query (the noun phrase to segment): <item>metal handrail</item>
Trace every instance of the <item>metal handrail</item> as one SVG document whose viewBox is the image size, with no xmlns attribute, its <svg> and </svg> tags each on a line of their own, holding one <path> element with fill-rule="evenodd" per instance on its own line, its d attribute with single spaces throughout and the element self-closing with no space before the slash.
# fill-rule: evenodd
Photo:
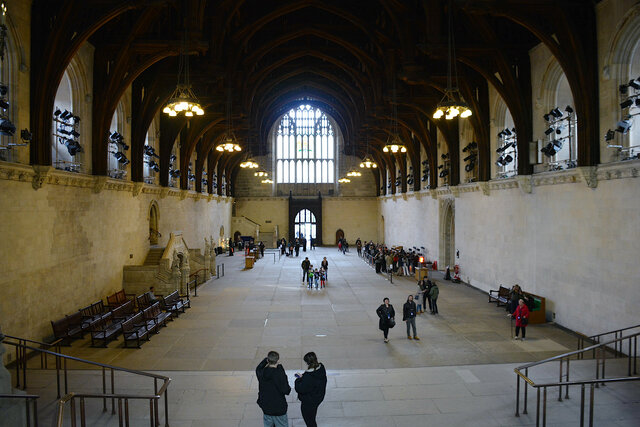
<svg viewBox="0 0 640 427">
<path fill-rule="evenodd" d="M 615 339 L 622 337 L 622 333 L 629 330 L 633 329 L 640 328 L 640 325 L 637 325 L 628 327 L 610 331 L 590 336 L 578 335 L 578 348 L 580 349 L 584 347 L 585 340 L 589 340 L 593 343 L 599 343 L 601 338 L 601 337 L 613 334 Z M 613 349 L 617 358 L 620 352 L 622 352 L 622 348 L 618 346 L 617 342 Z"/>
<path fill-rule="evenodd" d="M 547 387 L 558 387 L 558 401 L 563 401 L 562 388 L 565 387 L 565 399 L 569 398 L 569 386 L 581 385 L 581 405 L 580 426 L 584 425 L 585 385 L 591 385 L 590 397 L 589 422 L 593 426 L 593 415 L 594 389 L 611 382 L 630 381 L 640 381 L 640 376 L 632 377 L 631 365 L 633 360 L 633 374 L 637 374 L 637 339 L 640 333 L 614 339 L 604 343 L 600 343 L 539 361 L 526 364 L 513 368 L 517 376 L 516 395 L 516 409 L 515 416 L 519 418 L 520 392 L 520 379 L 524 380 L 524 397 L 523 414 L 527 414 L 528 385 L 537 389 L 536 420 L 536 426 L 540 425 L 540 390 L 543 389 L 543 399 L 542 422 L 544 427 L 546 423 Z M 605 378 L 606 353 L 612 343 L 617 348 L 619 342 L 621 348 L 623 340 L 628 340 L 628 378 Z M 593 350 L 596 360 L 596 371 L 594 379 L 574 381 L 570 381 L 570 363 L 571 357 L 575 356 L 579 359 L 582 354 Z M 529 376 L 528 368 L 530 368 L 554 361 L 559 361 L 559 381 L 551 383 L 536 384 Z M 562 370 L 564 361 L 566 361 L 566 372 Z"/>
<path fill-rule="evenodd" d="M 31 412 L 29 406 L 30 400 L 33 404 L 33 409 L 34 427 L 38 427 L 37 408 L 37 399 L 41 396 L 37 395 L 31 395 L 27 394 L 23 395 L 19 394 L 18 395 L 10 394 L 0 394 L 0 399 L 4 398 L 13 399 L 25 399 L 26 422 L 26 426 L 29 427 L 31 426 Z"/>
<path fill-rule="evenodd" d="M 71 401 L 72 427 L 76 425 L 74 397 L 80 398 L 80 409 L 81 425 L 84 427 L 86 422 L 85 418 L 84 403 L 84 398 L 96 398 L 103 399 L 103 412 L 107 412 L 107 399 L 111 399 L 112 414 L 115 414 L 115 400 L 118 400 L 119 419 L 122 426 L 122 401 L 125 401 L 125 414 L 126 425 L 129 425 L 128 399 L 150 399 L 150 422 L 152 427 L 159 427 L 159 399 L 164 395 L 164 405 L 165 427 L 169 427 L 168 418 L 168 396 L 167 389 L 172 379 L 165 376 L 96 362 L 54 352 L 40 348 L 35 348 L 21 344 L 20 339 L 18 343 L 6 340 L 2 343 L 25 348 L 20 354 L 26 354 L 26 349 L 50 355 L 56 357 L 56 374 L 58 390 L 57 398 L 60 399 L 57 417 L 57 427 L 62 427 L 62 420 L 65 403 Z M 102 368 L 102 384 L 103 392 L 96 394 L 70 394 L 68 390 L 68 377 L 67 360 L 88 364 Z M 154 395 L 131 395 L 114 393 L 115 387 L 115 371 L 153 378 L 154 384 Z M 63 371 L 65 397 L 61 398 L 60 391 L 60 370 Z M 110 370 L 110 393 L 107 393 L 106 369 Z M 23 388 L 26 383 L 26 361 L 25 364 L 24 377 Z M 158 388 L 158 380 L 163 381 L 162 387 Z M 5 336 L 9 338 L 16 338 Z"/>
<path fill-rule="evenodd" d="M 198 274 L 203 271 L 209 271 L 209 269 L 207 268 L 202 268 L 193 273 L 189 275 L 189 278 L 194 277 L 195 277 L 195 279 L 187 282 L 187 298 L 190 298 L 190 285 L 193 284 L 194 293 L 194 297 L 197 297 L 197 293 L 198 279 L 199 279 Z"/>
<path fill-rule="evenodd" d="M 21 345 L 16 346 L 16 358 L 15 362 L 16 368 L 16 387 L 20 389 L 20 373 L 22 368 L 22 373 L 23 387 L 26 387 L 26 364 L 29 356 Z M 61 344 L 64 339 L 60 338 L 50 343 L 27 339 L 8 335 L 3 335 L 6 338 L 17 340 L 21 343 L 32 343 L 40 346 L 49 348 L 54 347 L 58 353 L 61 353 Z M 46 354 L 40 352 L 40 363 L 41 369 L 48 369 L 48 359 Z"/>
</svg>

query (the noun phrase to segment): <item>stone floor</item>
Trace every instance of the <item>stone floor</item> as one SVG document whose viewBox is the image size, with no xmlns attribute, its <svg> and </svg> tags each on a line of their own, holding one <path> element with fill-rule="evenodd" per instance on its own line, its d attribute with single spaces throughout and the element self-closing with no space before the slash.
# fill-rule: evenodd
<svg viewBox="0 0 640 427">
<path fill-rule="evenodd" d="M 217 257 L 225 264 L 226 276 L 201 286 L 191 308 L 139 349 L 123 349 L 121 339 L 105 349 L 92 349 L 87 341 L 77 341 L 63 350 L 66 354 L 129 368 L 156 372 L 173 378 L 168 392 L 171 427 L 231 426 L 261 426 L 261 413 L 255 402 L 258 387 L 253 370 L 271 348 L 277 351 L 293 385 L 293 374 L 302 369 L 302 355 L 313 350 L 328 369 L 329 380 L 326 400 L 319 409 L 318 420 L 320 426 L 503 426 L 535 424 L 535 394 L 529 391 L 529 414 L 514 418 L 516 378 L 512 368 L 523 362 L 539 360 L 575 349 L 576 337 L 550 324 L 529 326 L 527 342 L 511 340 L 511 325 L 503 310 L 487 303 L 486 295 L 472 288 L 440 280 L 439 316 L 422 314 L 417 322 L 420 341 L 407 340 L 402 321 L 390 332 L 390 343 L 384 344 L 375 312 L 383 297 L 389 297 L 399 313 L 408 294 L 414 293 L 415 281 L 396 277 L 391 284 L 353 253 L 344 255 L 327 248 L 305 253 L 316 266 L 325 255 L 329 261 L 329 284 L 325 290 L 308 290 L 301 285 L 300 259 L 264 257 L 252 270 L 243 270 L 244 257 Z M 640 384 L 625 383 L 596 390 L 596 425 L 619 426 L 640 425 Z M 29 392 L 40 394 L 40 420 L 48 426 L 53 415 L 54 403 L 55 372 L 29 371 Z M 550 390 L 547 425 L 570 426 L 579 424 L 579 389 L 574 389 L 571 399 L 557 403 L 557 390 Z M 98 393 L 102 381 L 94 371 L 78 370 L 69 373 L 69 391 Z M 116 377 L 116 392 L 148 393 L 153 389 L 150 381 L 119 373 Z M 97 402 L 89 402 L 90 426 L 117 426 L 117 418 L 101 412 Z M 148 402 L 130 403 L 132 426 L 148 425 Z M 594 370 L 594 360 L 572 362 L 572 379 L 591 378 Z M 531 371 L 535 381 L 557 380 L 558 364 L 549 364 Z M 294 391 L 288 398 L 290 426 L 304 426 Z M 608 376 L 624 372 L 624 365 L 611 360 L 607 366 Z"/>
</svg>

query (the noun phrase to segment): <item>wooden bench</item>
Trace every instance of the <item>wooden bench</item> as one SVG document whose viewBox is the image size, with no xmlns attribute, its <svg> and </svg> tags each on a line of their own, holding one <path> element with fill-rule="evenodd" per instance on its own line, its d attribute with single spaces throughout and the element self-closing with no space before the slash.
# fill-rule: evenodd
<svg viewBox="0 0 640 427">
<path fill-rule="evenodd" d="M 83 338 L 85 330 L 83 328 L 82 316 L 79 311 L 71 315 L 55 321 L 51 321 L 53 332 L 55 339 L 62 339 L 62 345 L 70 345 L 71 341 L 75 339 Z"/>
<path fill-rule="evenodd" d="M 107 307 L 112 309 L 117 307 L 129 301 L 133 301 L 135 294 L 129 294 L 125 293 L 124 289 L 106 297 L 107 301 Z"/>
<path fill-rule="evenodd" d="M 494 302 L 491 300 L 495 300 L 495 301 L 499 307 L 501 304 L 505 305 L 509 302 L 509 298 L 510 290 L 500 285 L 499 290 L 489 290 L 489 303 Z M 496 294 L 494 297 L 494 293 Z"/>
<path fill-rule="evenodd" d="M 127 320 L 134 316 L 135 314 L 133 301 L 130 300 L 111 310 L 113 322 L 122 322 Z"/>
<path fill-rule="evenodd" d="M 151 296 L 151 292 L 145 292 L 145 293 L 136 297 L 136 301 L 138 308 L 139 311 L 142 311 L 147 308 L 160 301 L 161 295 L 160 298 L 154 298 Z"/>
<path fill-rule="evenodd" d="M 156 303 L 144 310 L 143 313 L 144 320 L 147 322 L 147 328 L 151 331 L 153 331 L 158 334 L 160 326 L 166 326 L 168 320 L 172 320 L 172 312 L 165 312 L 161 310 L 159 301 Z"/>
<path fill-rule="evenodd" d="M 184 313 L 188 305 L 182 300 L 177 290 L 164 297 L 163 298 L 163 308 L 164 310 L 173 314 L 177 317 L 180 313 Z M 190 301 L 188 304 L 190 308 Z"/>
<path fill-rule="evenodd" d="M 91 324 L 90 328 L 91 336 L 91 346 L 94 347 L 96 343 L 101 341 L 103 347 L 107 347 L 108 341 L 115 340 L 120 332 L 120 326 L 121 322 L 113 322 L 112 313 L 109 312 Z"/>
<path fill-rule="evenodd" d="M 140 348 L 140 339 L 149 341 L 149 331 L 142 312 L 139 312 L 132 317 L 124 322 L 120 323 L 120 327 L 123 334 L 124 342 L 124 347 L 128 349 L 128 343 L 132 341 L 136 341 L 137 348 Z"/>
<path fill-rule="evenodd" d="M 101 300 L 94 303 L 89 306 L 80 309 L 80 311 L 84 320 L 89 323 L 99 319 L 107 310 L 106 310 L 102 300 Z"/>
</svg>

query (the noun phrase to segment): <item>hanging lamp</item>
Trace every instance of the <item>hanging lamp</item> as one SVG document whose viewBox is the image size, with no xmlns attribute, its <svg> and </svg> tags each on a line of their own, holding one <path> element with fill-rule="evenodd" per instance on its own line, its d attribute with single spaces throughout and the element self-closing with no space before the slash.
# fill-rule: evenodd
<svg viewBox="0 0 640 427">
<path fill-rule="evenodd" d="M 201 116 L 205 113 L 191 87 L 189 71 L 189 58 L 187 44 L 187 33 L 185 28 L 179 59 L 177 85 L 167 104 L 163 109 L 163 113 L 167 114 L 171 117 L 175 117 L 182 112 L 187 117 L 191 117 L 195 115 Z"/>
<path fill-rule="evenodd" d="M 230 152 L 228 153 L 238 152 L 242 150 L 240 146 L 237 142 L 235 135 L 232 130 L 231 117 L 232 95 L 231 87 L 228 91 L 227 109 L 226 113 L 227 131 L 224 140 L 224 142 L 216 146 L 216 150 L 220 152 Z"/>
<path fill-rule="evenodd" d="M 407 153 L 407 148 L 402 142 L 399 135 L 398 124 L 397 100 L 396 85 L 395 79 L 393 79 L 393 100 L 392 107 L 393 115 L 392 134 L 383 148 L 383 152 L 395 154 L 400 153 Z"/>
<path fill-rule="evenodd" d="M 370 158 L 369 153 L 369 136 L 367 131 L 366 138 L 366 154 L 360 164 L 360 168 L 377 168 L 377 163 Z"/>
<path fill-rule="evenodd" d="M 433 119 L 439 119 L 444 116 L 446 120 L 450 120 L 458 116 L 462 118 L 466 118 L 472 115 L 472 111 L 464 101 L 458 87 L 457 71 L 455 51 L 455 42 L 452 29 L 453 13 L 453 5 L 451 0 L 449 4 L 448 43 L 447 81 L 447 85 L 444 96 L 438 104 L 436 110 L 433 115 Z M 452 83 L 455 79 L 455 85 Z M 452 67 L 453 69 L 453 77 L 452 74 Z"/>
</svg>

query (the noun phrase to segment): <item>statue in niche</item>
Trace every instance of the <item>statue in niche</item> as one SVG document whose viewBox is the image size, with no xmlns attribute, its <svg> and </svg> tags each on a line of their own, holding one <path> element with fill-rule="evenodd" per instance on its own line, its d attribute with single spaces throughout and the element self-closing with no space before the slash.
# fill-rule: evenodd
<svg viewBox="0 0 640 427">
<path fill-rule="evenodd" d="M 179 255 L 177 251 L 174 251 L 173 255 L 172 270 L 176 271 L 175 270 L 175 269 L 180 270 L 181 266 L 181 260 Z"/>
</svg>

